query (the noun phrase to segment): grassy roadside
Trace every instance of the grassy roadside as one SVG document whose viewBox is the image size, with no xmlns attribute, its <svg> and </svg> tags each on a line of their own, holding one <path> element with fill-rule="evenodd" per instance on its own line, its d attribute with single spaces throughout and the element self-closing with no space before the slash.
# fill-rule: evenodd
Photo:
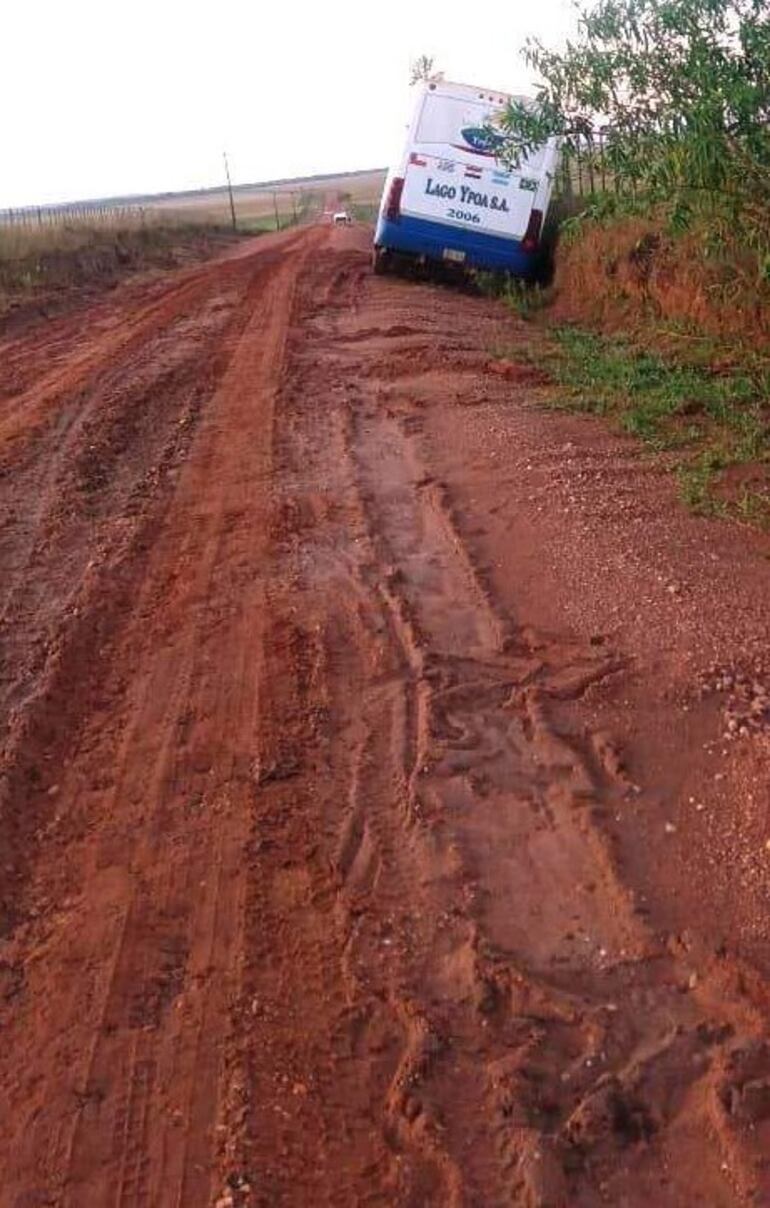
<svg viewBox="0 0 770 1208">
<path fill-rule="evenodd" d="M 171 268 L 213 254 L 237 238 L 230 228 L 219 225 L 177 223 L 167 225 L 157 223 L 143 227 L 77 226 L 24 231 L 10 231 L 0 228 L 0 317 L 30 305 L 43 304 L 83 288 L 108 288 L 127 275 L 150 268 Z"/>
<path fill-rule="evenodd" d="M 759 523 L 770 524 L 770 359 L 747 355 L 725 360 L 728 351 L 707 338 L 690 340 L 684 352 L 664 354 L 635 339 L 620 335 L 610 336 L 564 326 L 553 331 L 553 347 L 547 358 L 556 388 L 555 400 L 561 407 L 610 417 L 626 432 L 644 441 L 654 452 L 670 452 L 683 501 L 700 514 L 733 515 Z"/>
<path fill-rule="evenodd" d="M 353 216 L 355 220 L 363 223 L 372 224 L 376 221 L 379 209 L 379 200 L 364 202 L 353 202 L 350 207 Z"/>
<path fill-rule="evenodd" d="M 524 351 L 519 343 L 507 349 L 495 348 L 494 355 L 528 359 L 547 371 L 552 383 L 543 395 L 547 406 L 601 416 L 645 444 L 652 454 L 661 455 L 676 475 L 681 500 L 697 514 L 738 518 L 763 527 L 770 527 L 770 354 L 682 331 L 674 324 L 641 327 L 638 331 L 607 334 L 574 325 L 555 325 L 546 312 L 551 299 L 550 291 L 524 288 L 514 282 L 504 286 L 481 280 L 482 290 L 501 298 L 518 317 L 529 321 L 532 337 Z"/>
<path fill-rule="evenodd" d="M 283 211 L 279 212 L 277 224 L 274 215 L 238 218 L 237 225 L 237 233 L 243 235 L 256 235 L 274 232 L 295 225 L 293 213 Z"/>
</svg>

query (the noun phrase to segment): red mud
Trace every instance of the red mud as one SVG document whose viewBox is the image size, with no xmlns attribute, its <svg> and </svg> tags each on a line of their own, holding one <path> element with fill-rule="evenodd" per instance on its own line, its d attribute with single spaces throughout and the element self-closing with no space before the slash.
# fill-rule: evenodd
<svg viewBox="0 0 770 1208">
<path fill-rule="evenodd" d="M 368 274 L 367 231 L 314 228 L 261 239 L 226 258 L 99 302 L 90 316 L 57 320 L 0 342 L 0 703 L 4 726 L 0 791 L 0 1205 L 9 1207 L 370 1205 L 568 1208 L 770 1204 L 770 1049 L 768 1045 L 768 740 L 763 695 L 770 578 L 763 539 L 680 512 L 665 478 L 599 424 L 543 411 L 536 380 L 490 366 L 490 348 L 525 336 L 493 302 Z"/>
</svg>

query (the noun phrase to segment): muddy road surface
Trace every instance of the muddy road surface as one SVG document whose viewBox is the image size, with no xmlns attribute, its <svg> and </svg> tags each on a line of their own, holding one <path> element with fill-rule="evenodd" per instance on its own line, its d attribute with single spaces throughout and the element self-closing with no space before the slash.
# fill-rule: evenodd
<svg viewBox="0 0 770 1208">
<path fill-rule="evenodd" d="M 0 336 L 0 711 L 0 1203 L 3 1208 L 219 1208 L 338 1205 L 564 1208 L 770 1204 L 770 1102 L 766 672 L 768 563 L 762 537 L 685 515 L 661 471 L 595 422 L 549 411 L 525 351 L 528 331 L 494 303 L 450 290 L 370 275 L 367 230 L 313 228 L 262 238 L 209 265 L 122 287 L 99 303 Z"/>
</svg>

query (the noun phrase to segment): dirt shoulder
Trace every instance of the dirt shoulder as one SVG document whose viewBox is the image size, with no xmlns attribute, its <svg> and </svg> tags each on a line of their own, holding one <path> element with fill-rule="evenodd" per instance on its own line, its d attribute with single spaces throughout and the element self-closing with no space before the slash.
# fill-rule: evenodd
<svg viewBox="0 0 770 1208">
<path fill-rule="evenodd" d="M 550 411 L 524 351 L 529 331 L 495 302 L 369 273 L 368 231 L 314 229 L 277 237 L 95 306 L 88 321 L 68 317 L 5 338 L 0 373 L 1 558 L 4 572 L 1 934 L 0 1181 L 11 1203 L 200 1205 L 527 1204 L 534 1208 L 700 1204 L 723 1208 L 767 1202 L 769 1129 L 767 733 L 769 540 L 737 524 L 688 515 L 664 472 L 595 419 Z M 491 350 L 521 343 L 522 365 L 502 368 Z"/>
<path fill-rule="evenodd" d="M 551 411 L 548 388 L 528 392 L 514 383 L 498 385 L 494 360 L 483 393 L 452 409 L 432 409 L 428 426 L 431 450 L 456 488 L 459 514 L 467 517 L 480 560 L 521 623 L 579 633 L 621 651 L 625 672 L 611 706 L 602 691 L 590 693 L 592 715 L 600 726 L 607 722 L 622 742 L 629 781 L 648 789 L 633 793 L 615 836 L 629 864 L 670 877 L 672 914 L 681 929 L 706 910 L 714 937 L 727 933 L 743 954 L 764 962 L 768 932 L 762 901 L 769 873 L 766 802 L 761 790 L 770 751 L 768 672 L 770 537 L 748 525 L 703 519 L 686 511 L 664 458 L 657 461 L 638 441 L 613 433 L 603 421 Z M 511 353 L 521 343 L 525 380 L 531 349 L 527 325 L 511 321 L 499 330 Z M 634 819 L 633 834 L 625 838 L 625 824 Z"/>
</svg>

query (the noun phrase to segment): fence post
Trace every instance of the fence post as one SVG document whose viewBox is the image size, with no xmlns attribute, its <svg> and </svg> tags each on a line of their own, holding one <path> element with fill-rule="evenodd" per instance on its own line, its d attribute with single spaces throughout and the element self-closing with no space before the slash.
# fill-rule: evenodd
<svg viewBox="0 0 770 1208">
<path fill-rule="evenodd" d="M 591 196 L 595 196 L 595 181 L 593 155 L 593 139 L 589 139 L 587 142 L 587 167 L 589 180 L 589 184 Z"/>
<path fill-rule="evenodd" d="M 561 166 L 562 182 L 562 190 L 565 198 L 571 198 L 573 194 L 572 181 L 572 169 L 571 156 L 566 153 L 562 156 Z"/>
</svg>

